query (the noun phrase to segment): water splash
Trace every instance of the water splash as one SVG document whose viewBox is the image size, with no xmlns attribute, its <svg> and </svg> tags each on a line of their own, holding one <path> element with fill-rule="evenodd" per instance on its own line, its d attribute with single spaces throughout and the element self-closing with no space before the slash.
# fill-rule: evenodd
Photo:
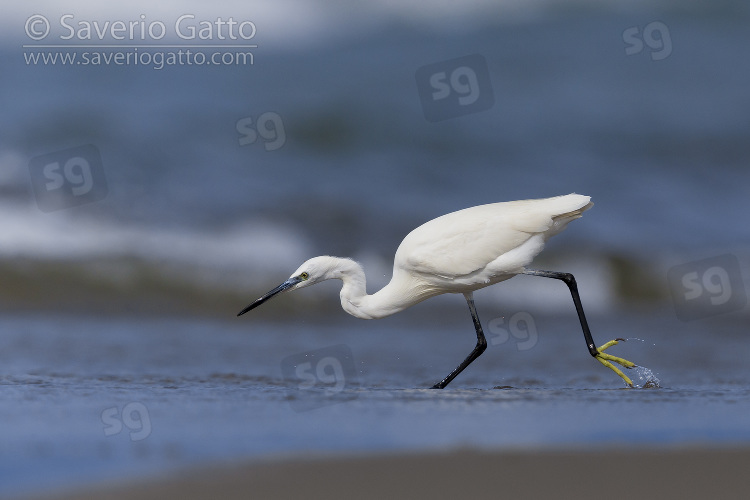
<svg viewBox="0 0 750 500">
<path fill-rule="evenodd" d="M 632 337 L 630 337 L 623 340 L 628 341 L 635 341 L 646 342 L 646 340 L 638 338 Z M 657 344 L 653 343 L 652 346 L 654 346 Z"/>
<path fill-rule="evenodd" d="M 635 388 L 660 388 L 660 381 L 652 371 L 646 367 L 636 365 L 631 370 L 630 376 Z"/>
<path fill-rule="evenodd" d="M 633 383 L 636 388 L 661 388 L 660 381 L 650 369 L 646 367 L 636 365 L 636 366 L 632 368 L 632 374 L 635 375 L 630 377 Z M 634 341 L 647 342 L 643 339 L 632 337 L 624 340 L 628 341 Z M 651 344 L 654 346 L 657 344 Z"/>
</svg>

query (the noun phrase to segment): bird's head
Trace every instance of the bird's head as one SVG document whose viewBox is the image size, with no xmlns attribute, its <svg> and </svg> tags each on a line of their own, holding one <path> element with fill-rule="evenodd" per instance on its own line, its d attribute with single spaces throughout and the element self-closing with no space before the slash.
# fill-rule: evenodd
<svg viewBox="0 0 750 500">
<path fill-rule="evenodd" d="M 343 259 L 327 256 L 321 256 L 312 258 L 303 263 L 288 279 L 253 302 L 241 311 L 238 316 L 242 315 L 251 310 L 259 306 L 268 300 L 277 295 L 290 290 L 294 290 L 315 284 L 325 280 L 337 278 L 341 279 L 342 268 L 341 263 L 344 261 L 354 262 L 347 259 Z"/>
</svg>

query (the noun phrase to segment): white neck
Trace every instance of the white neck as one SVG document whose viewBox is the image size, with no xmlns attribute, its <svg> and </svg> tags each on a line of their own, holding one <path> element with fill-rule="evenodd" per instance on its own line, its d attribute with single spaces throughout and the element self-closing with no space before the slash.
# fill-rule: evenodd
<svg viewBox="0 0 750 500">
<path fill-rule="evenodd" d="M 425 286 L 421 286 L 411 276 L 394 269 L 394 274 L 388 285 L 372 295 L 366 294 L 366 279 L 363 268 L 354 261 L 347 259 L 336 259 L 337 273 L 330 277 L 341 279 L 343 284 L 340 294 L 342 308 L 351 315 L 361 319 L 376 319 L 391 315 L 407 308 L 433 295 Z"/>
</svg>

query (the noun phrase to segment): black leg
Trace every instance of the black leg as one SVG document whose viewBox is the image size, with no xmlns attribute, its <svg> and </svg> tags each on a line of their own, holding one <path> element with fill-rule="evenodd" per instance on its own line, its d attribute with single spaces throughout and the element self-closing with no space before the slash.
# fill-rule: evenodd
<svg viewBox="0 0 750 500">
<path fill-rule="evenodd" d="M 575 278 L 572 274 L 552 271 L 532 270 L 525 270 L 523 274 L 535 276 L 539 276 L 561 280 L 567 285 L 571 293 L 580 322 L 588 349 L 591 355 L 595 357 L 600 354 L 595 345 L 588 325 L 585 316 L 582 306 Z"/>
<path fill-rule="evenodd" d="M 477 343 L 474 349 L 462 363 L 440 382 L 436 384 L 431 388 L 435 389 L 442 389 L 446 386 L 473 361 L 482 354 L 486 348 L 487 344 L 475 307 L 472 294 L 471 292 L 464 295 L 467 301 L 472 317 L 477 336 Z"/>
</svg>

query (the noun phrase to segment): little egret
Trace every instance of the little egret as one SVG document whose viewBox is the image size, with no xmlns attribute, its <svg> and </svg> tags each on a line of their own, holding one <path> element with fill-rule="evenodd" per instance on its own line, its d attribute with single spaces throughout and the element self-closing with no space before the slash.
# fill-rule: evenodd
<svg viewBox="0 0 750 500">
<path fill-rule="evenodd" d="M 589 352 L 596 359 L 619 375 L 632 388 L 632 382 L 613 362 L 628 368 L 637 366 L 630 361 L 604 353 L 606 349 L 625 339 L 616 339 L 596 348 L 585 317 L 574 276 L 568 273 L 526 269 L 536 255 L 540 253 L 547 239 L 563 230 L 570 221 L 578 218 L 593 205 L 588 196 L 571 194 L 550 198 L 504 202 L 477 206 L 447 214 L 427 222 L 410 232 L 402 241 L 395 254 L 392 280 L 373 296 L 366 293 L 366 278 L 362 267 L 352 259 L 327 256 L 314 257 L 302 264 L 287 280 L 249 305 L 237 315 L 242 315 L 282 292 L 301 288 L 331 279 L 341 279 L 343 284 L 340 294 L 342 309 L 360 319 L 377 319 L 394 314 L 433 296 L 446 293 L 462 293 L 467 301 L 477 336 L 476 346 L 464 361 L 433 388 L 443 389 L 487 348 L 487 344 L 473 299 L 474 291 L 522 274 L 561 280 L 569 287 Z"/>
</svg>

